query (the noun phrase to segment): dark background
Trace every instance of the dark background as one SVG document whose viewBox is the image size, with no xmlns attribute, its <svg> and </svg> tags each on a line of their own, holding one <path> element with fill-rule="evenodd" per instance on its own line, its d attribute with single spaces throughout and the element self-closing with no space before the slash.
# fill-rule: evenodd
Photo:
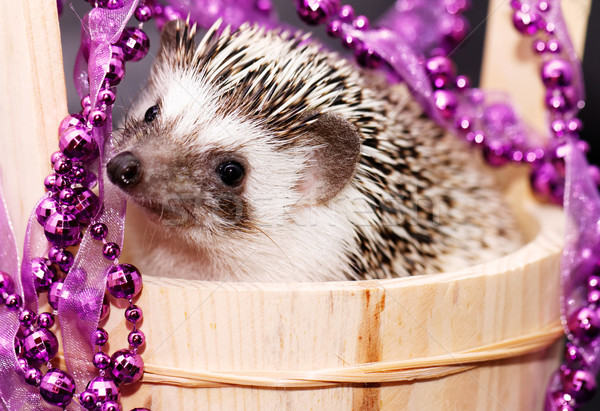
<svg viewBox="0 0 600 411">
<path fill-rule="evenodd" d="M 592 23 L 600 21 L 600 2 L 592 2 L 592 10 L 588 27 L 587 41 L 583 58 L 584 77 L 586 81 L 586 106 L 580 113 L 584 126 L 582 137 L 590 143 L 591 149 L 589 159 L 596 164 L 600 164 L 600 141 L 595 140 L 600 130 L 600 53 L 597 49 L 600 41 L 600 25 Z M 61 20 L 61 29 L 68 96 L 69 112 L 76 112 L 80 110 L 79 99 L 73 87 L 72 78 L 72 68 L 80 37 L 80 17 L 89 11 L 90 6 L 82 0 L 74 0 L 72 5 L 66 2 Z M 453 56 L 460 73 L 468 75 L 474 84 L 478 84 L 485 30 L 485 21 L 487 13 L 487 2 L 474 0 L 472 8 L 466 15 L 473 27 L 477 27 Z M 128 63 L 126 80 L 118 87 L 118 100 L 115 106 L 115 116 L 118 121 L 136 94 L 143 86 L 153 57 L 156 53 L 158 44 L 158 34 L 151 22 L 146 24 L 144 29 L 150 35 L 151 45 L 149 57 L 137 63 Z M 342 3 L 353 5 L 358 14 L 364 14 L 374 21 L 391 6 L 393 0 L 371 0 L 367 1 L 351 0 Z M 281 20 L 298 25 L 296 13 L 291 0 L 273 0 Z M 323 29 L 319 28 L 315 32 L 316 37 L 320 38 L 334 48 L 339 48 L 337 41 L 333 41 L 326 36 Z M 584 411 L 600 411 L 600 393 L 594 400 L 580 410 Z M 509 0 L 505 7 L 509 7 Z"/>
</svg>

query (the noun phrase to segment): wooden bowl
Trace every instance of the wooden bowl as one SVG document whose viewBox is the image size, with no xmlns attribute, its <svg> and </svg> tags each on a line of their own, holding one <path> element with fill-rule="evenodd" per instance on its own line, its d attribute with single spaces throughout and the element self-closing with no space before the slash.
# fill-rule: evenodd
<svg viewBox="0 0 600 411">
<path fill-rule="evenodd" d="M 247 410 L 341 410 L 494 409 L 527 410 L 541 409 L 545 384 L 559 362 L 559 268 L 563 231 L 563 215 L 561 209 L 536 203 L 528 193 L 522 180 L 508 195 L 528 241 L 517 251 L 500 259 L 459 271 L 427 276 L 375 281 L 308 283 L 224 283 L 145 277 L 144 289 L 138 302 L 145 314 L 141 328 L 148 339 L 144 352 L 146 373 L 140 387 L 123 395 L 124 409 L 143 406 L 156 410 L 176 409 Z M 349 367 L 369 363 L 371 370 L 414 359 L 432 360 L 436 356 L 448 357 L 439 377 L 427 367 L 424 371 L 425 378 L 396 382 L 393 375 L 374 372 L 366 377 L 347 372 Z M 115 306 L 106 326 L 115 348 L 128 338 L 123 319 Z M 495 344 L 507 351 L 496 360 L 469 362 L 462 353 Z M 510 353 L 511 340 L 527 340 L 540 334 L 546 337 L 524 355 Z M 330 374 L 350 376 L 351 383 L 319 383 L 326 369 Z M 192 388 L 177 385 L 202 385 L 202 380 L 210 387 Z M 213 387 L 215 381 L 234 383 Z M 373 383 L 388 378 L 394 381 Z"/>
</svg>

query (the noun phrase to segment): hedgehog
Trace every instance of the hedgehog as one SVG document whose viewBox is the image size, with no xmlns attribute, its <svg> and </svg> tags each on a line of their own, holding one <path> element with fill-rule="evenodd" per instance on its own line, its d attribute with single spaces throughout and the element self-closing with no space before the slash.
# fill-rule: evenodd
<svg viewBox="0 0 600 411">
<path fill-rule="evenodd" d="M 121 128 L 113 135 L 112 146 L 115 154 L 106 167 L 108 177 L 138 210 L 144 239 L 137 242 L 132 257 L 144 272 L 153 275 L 224 281 L 315 281 L 381 279 L 450 271 L 504 255 L 521 242 L 514 221 L 491 176 L 467 145 L 443 130 L 427 116 L 402 85 L 392 87 L 378 75 L 367 72 L 304 34 L 246 24 L 235 30 L 215 24 L 196 46 L 195 26 L 177 20 L 166 25 L 161 34 L 161 44 L 146 86 L 130 107 Z"/>
</svg>

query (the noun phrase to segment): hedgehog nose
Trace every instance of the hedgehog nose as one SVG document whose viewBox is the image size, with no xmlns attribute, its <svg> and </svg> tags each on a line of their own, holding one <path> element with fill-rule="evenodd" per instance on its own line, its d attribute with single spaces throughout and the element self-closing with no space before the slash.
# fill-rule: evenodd
<svg viewBox="0 0 600 411">
<path fill-rule="evenodd" d="M 111 182 L 122 188 L 129 188 L 135 185 L 140 180 L 141 174 L 141 165 L 139 161 L 133 153 L 126 151 L 117 155 L 110 160 L 107 165 L 107 174 Z"/>
</svg>

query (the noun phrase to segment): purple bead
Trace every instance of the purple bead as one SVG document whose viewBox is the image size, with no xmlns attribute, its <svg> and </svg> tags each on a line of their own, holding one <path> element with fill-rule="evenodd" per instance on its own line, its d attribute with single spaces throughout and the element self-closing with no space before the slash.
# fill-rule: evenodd
<svg viewBox="0 0 600 411">
<path fill-rule="evenodd" d="M 98 92 L 97 101 L 103 104 L 107 105 L 111 105 L 115 102 L 116 98 L 116 94 L 109 88 L 104 88 L 106 89 L 102 89 Z"/>
<path fill-rule="evenodd" d="M 543 40 L 539 39 L 537 40 L 535 40 L 533 44 L 533 49 L 535 53 L 540 54 L 545 52 L 546 50 L 546 44 Z"/>
<path fill-rule="evenodd" d="M 548 2 L 544 0 L 540 0 L 542 1 L 539 1 L 537 6 L 539 11 L 544 12 L 548 12 L 546 11 L 550 10 L 550 6 Z"/>
<path fill-rule="evenodd" d="M 38 320 L 38 325 L 43 328 L 49 329 L 50 328 L 54 325 L 54 315 L 48 312 L 44 312 L 39 315 Z"/>
<path fill-rule="evenodd" d="M 36 217 L 38 222 L 43 225 L 49 216 L 56 212 L 59 208 L 58 203 L 54 198 L 50 197 L 46 197 L 39 203 L 36 209 Z"/>
<path fill-rule="evenodd" d="M 574 411 L 574 408 L 569 404 L 572 402 L 572 398 L 570 394 L 564 392 L 559 390 L 553 392 L 547 397 L 547 401 L 546 405 L 545 410 L 552 411 Z"/>
<path fill-rule="evenodd" d="M 548 89 L 546 93 L 545 99 L 545 103 L 548 109 L 560 113 L 565 113 L 572 109 L 576 102 L 575 91 L 572 87 L 565 87 L 567 88 L 555 89 Z"/>
<path fill-rule="evenodd" d="M 15 311 L 22 307 L 22 299 L 19 295 L 15 294 L 10 294 L 6 297 L 5 302 L 5 304 L 8 309 L 12 311 Z"/>
<path fill-rule="evenodd" d="M 104 403 L 103 403 L 101 407 L 100 411 L 122 411 L 122 408 L 118 402 L 112 401 L 108 401 Z"/>
<path fill-rule="evenodd" d="M 79 401 L 84 408 L 90 410 L 92 410 L 96 408 L 97 398 L 95 394 L 95 393 L 86 390 L 82 392 L 79 396 Z"/>
<path fill-rule="evenodd" d="M 565 361 L 568 365 L 583 364 L 584 360 L 580 350 L 577 346 L 572 343 L 568 342 L 566 345 L 565 354 Z"/>
<path fill-rule="evenodd" d="M 143 315 L 142 309 L 136 305 L 132 305 L 126 309 L 124 314 L 127 321 L 133 324 L 135 324 L 142 319 Z"/>
<path fill-rule="evenodd" d="M 6 293 L 10 294 L 13 292 L 14 288 L 14 284 L 11 277 L 5 272 L 0 270 L 0 293 Z"/>
<path fill-rule="evenodd" d="M 110 306 L 108 298 L 106 294 L 105 293 L 103 300 L 101 312 L 99 320 L 101 321 L 107 318 L 110 312 Z"/>
<path fill-rule="evenodd" d="M 453 1 L 449 1 L 445 2 L 446 10 L 448 13 L 452 14 L 456 14 L 461 13 L 467 11 L 470 7 L 470 0 L 451 0 Z"/>
<path fill-rule="evenodd" d="M 59 148 L 67 157 L 83 161 L 92 160 L 98 156 L 98 147 L 88 130 L 80 127 L 68 127 L 61 135 L 59 142 Z"/>
<path fill-rule="evenodd" d="M 349 22 L 353 20 L 355 15 L 353 7 L 350 5 L 343 5 L 340 9 L 338 15 L 342 21 Z"/>
<path fill-rule="evenodd" d="M 90 106 L 86 106 L 85 108 L 81 110 L 79 114 L 87 120 L 92 109 L 92 107 Z"/>
<path fill-rule="evenodd" d="M 81 183 L 83 186 L 89 189 L 93 189 L 97 184 L 97 177 L 95 173 L 91 172 L 87 172 L 85 180 Z"/>
<path fill-rule="evenodd" d="M 73 166 L 72 170 L 71 171 L 68 175 L 71 181 L 76 184 L 83 184 L 85 181 L 87 176 L 87 172 L 83 167 L 79 166 Z"/>
<path fill-rule="evenodd" d="M 145 342 L 145 336 L 143 332 L 139 330 L 134 330 L 128 334 L 128 342 L 132 347 L 137 348 L 142 346 Z"/>
<path fill-rule="evenodd" d="M 99 327 L 95 332 L 94 336 L 94 340 L 96 345 L 101 346 L 105 345 L 108 340 L 108 332 L 102 328 Z"/>
<path fill-rule="evenodd" d="M 353 27 L 357 29 L 358 30 L 368 30 L 370 25 L 369 23 L 369 19 L 365 16 L 364 15 L 360 15 L 355 18 L 352 22 Z"/>
<path fill-rule="evenodd" d="M 328 18 L 337 13 L 340 7 L 340 0 L 298 0 L 297 7 L 297 12 L 301 20 L 310 25 L 317 25 L 322 24 L 328 20 Z"/>
<path fill-rule="evenodd" d="M 111 379 L 104 377 L 100 376 L 93 379 L 88 383 L 86 390 L 92 392 L 96 395 L 98 402 L 113 401 L 120 401 L 120 392 L 116 383 L 116 382 Z"/>
<path fill-rule="evenodd" d="M 342 39 L 342 46 L 343 46 L 348 49 L 353 49 L 357 46 L 355 45 L 359 42 L 351 35 L 344 35 Z"/>
<path fill-rule="evenodd" d="M 130 61 L 139 61 L 147 55 L 150 43 L 148 37 L 144 31 L 136 27 L 128 27 L 124 29 L 118 44 L 119 44 L 125 54 L 125 60 Z"/>
<path fill-rule="evenodd" d="M 596 391 L 596 384 L 594 375 L 590 371 L 577 369 L 576 370 L 572 370 L 564 366 L 561 370 L 561 380 L 563 384 L 564 390 L 567 393 L 578 402 L 584 402 L 590 400 L 594 395 Z"/>
<path fill-rule="evenodd" d="M 124 4 L 124 0 L 103 0 L 103 1 L 106 5 L 105 7 L 110 10 L 114 10 L 117 9 L 122 8 Z"/>
<path fill-rule="evenodd" d="M 103 249 L 102 252 L 104 257 L 109 260 L 113 260 L 117 259 L 120 255 L 121 251 L 120 252 L 120 248 L 116 243 L 112 242 L 107 242 L 107 243 L 103 245 Z"/>
<path fill-rule="evenodd" d="M 111 45 L 110 48 L 113 59 L 114 58 L 121 61 L 125 61 L 125 54 L 123 50 L 120 46 L 116 45 Z M 110 87 L 110 82 L 106 82 L 108 83 L 104 86 L 106 87 Z"/>
<path fill-rule="evenodd" d="M 25 373 L 25 382 L 30 385 L 37 387 L 41 384 L 42 377 L 42 373 L 39 369 L 34 367 L 30 367 Z"/>
<path fill-rule="evenodd" d="M 53 359 L 58 352 L 59 343 L 57 337 L 49 330 L 41 327 L 24 338 L 23 343 L 24 357 L 30 361 L 38 363 L 44 363 Z"/>
<path fill-rule="evenodd" d="M 40 395 L 49 403 L 60 407 L 64 407 L 70 403 L 75 392 L 75 381 L 69 374 L 57 368 L 53 368 L 48 370 L 42 379 L 40 387 Z"/>
<path fill-rule="evenodd" d="M 137 268 L 130 264 L 120 264 L 109 267 L 107 278 L 107 286 L 110 293 L 117 298 L 125 298 L 129 299 L 134 297 L 142 290 L 142 282 L 141 275 Z"/>
<path fill-rule="evenodd" d="M 457 101 L 455 95 L 451 91 L 445 90 L 437 90 L 433 92 L 433 97 L 435 106 L 439 111 L 442 117 L 447 120 L 453 117 L 455 113 L 457 105 Z"/>
<path fill-rule="evenodd" d="M 456 78 L 456 85 L 457 89 L 462 90 L 470 89 L 471 85 L 469 78 L 465 76 L 461 75 Z"/>
<path fill-rule="evenodd" d="M 65 157 L 61 157 L 54 162 L 53 167 L 54 170 L 56 174 L 61 175 L 68 173 L 71 170 L 72 164 L 71 160 Z"/>
<path fill-rule="evenodd" d="M 60 280 L 55 282 L 50 286 L 50 288 L 48 292 L 48 301 L 51 307 L 56 310 L 58 309 L 58 304 L 60 299 L 62 295 L 63 282 L 64 281 Z"/>
<path fill-rule="evenodd" d="M 58 211 L 49 216 L 44 225 L 44 232 L 48 241 L 57 246 L 62 247 L 72 246 L 79 242 L 81 235 L 79 224 L 76 217 L 71 213 Z"/>
<path fill-rule="evenodd" d="M 59 201 L 61 205 L 69 205 L 73 203 L 75 201 L 76 197 L 75 192 L 72 188 L 68 187 L 59 192 Z"/>
<path fill-rule="evenodd" d="M 67 176 L 63 175 L 61 176 L 57 176 L 55 180 L 54 187 L 54 191 L 59 191 L 68 187 L 70 187 L 71 183 L 69 178 Z"/>
<path fill-rule="evenodd" d="M 327 28 L 327 33 L 331 36 L 335 38 L 339 38 L 343 34 L 342 29 L 342 22 L 339 20 L 333 20 L 328 23 Z"/>
<path fill-rule="evenodd" d="M 533 170 L 530 175 L 530 179 L 532 187 L 536 193 L 556 204 L 562 204 L 564 191 L 564 182 L 552 163 L 545 162 Z"/>
<path fill-rule="evenodd" d="M 55 255 L 55 259 L 54 261 L 64 273 L 68 272 L 72 266 L 74 262 L 74 255 L 69 251 L 65 250 L 61 250 L 60 252 Z"/>
<path fill-rule="evenodd" d="M 356 47 L 354 53 L 358 63 L 360 66 L 371 69 L 375 69 L 379 67 L 383 61 L 381 57 L 371 48 L 367 46 L 361 42 L 359 46 Z"/>
<path fill-rule="evenodd" d="M 458 44 L 465 39 L 467 34 L 469 30 L 469 26 L 468 22 L 464 17 L 457 15 L 450 15 L 443 19 L 441 25 L 440 29 L 446 40 L 448 42 L 452 45 Z"/>
<path fill-rule="evenodd" d="M 74 203 L 69 209 L 80 223 L 85 224 L 89 223 L 99 210 L 100 204 L 98 197 L 89 189 L 83 187 L 79 187 L 74 189 L 77 195 Z"/>
<path fill-rule="evenodd" d="M 55 152 L 51 154 L 50 161 L 52 166 L 59 160 L 65 158 L 65 156 L 62 152 L 58 151 Z"/>
<path fill-rule="evenodd" d="M 561 49 L 559 41 L 556 39 L 550 39 L 546 44 L 546 49 L 551 53 L 555 53 L 553 54 L 560 53 Z"/>
<path fill-rule="evenodd" d="M 85 95 L 81 100 L 81 107 L 84 108 L 91 106 L 91 99 L 89 95 Z"/>
<path fill-rule="evenodd" d="M 582 121 L 577 118 L 572 118 L 574 119 L 569 120 L 567 124 L 567 128 L 570 132 L 577 133 L 581 131 L 583 127 Z M 582 144 L 587 144 L 588 143 L 582 140 L 578 140 L 577 143 L 578 147 Z M 589 145 L 588 145 L 586 150 L 580 150 L 584 153 L 588 151 L 589 147 Z"/>
<path fill-rule="evenodd" d="M 105 239 L 108 233 L 108 229 L 106 225 L 102 223 L 96 223 L 90 227 L 90 234 L 93 239 L 98 240 L 100 240 Z"/>
<path fill-rule="evenodd" d="M 19 358 L 17 361 L 17 370 L 19 370 L 24 373 L 30 368 L 29 364 L 27 360 L 23 358 Z"/>
<path fill-rule="evenodd" d="M 49 175 L 45 178 L 44 183 L 45 188 L 49 191 L 54 191 L 55 189 L 56 174 L 52 174 L 50 175 Z"/>
<path fill-rule="evenodd" d="M 37 317 L 36 313 L 28 309 L 25 309 L 19 313 L 19 321 L 23 327 L 28 327 L 34 323 Z"/>
<path fill-rule="evenodd" d="M 140 355 L 134 352 L 124 349 L 115 352 L 111 357 L 111 373 L 117 383 L 128 384 L 136 382 L 142 377 L 144 370 L 144 364 Z"/>
<path fill-rule="evenodd" d="M 138 21 L 143 22 L 145 22 L 151 19 L 153 14 L 152 9 L 152 8 L 147 5 L 143 4 L 138 6 L 135 11 L 135 17 Z"/>
<path fill-rule="evenodd" d="M 115 86 L 120 83 L 123 79 L 125 75 L 125 65 L 123 61 L 119 59 L 112 57 L 109 62 L 108 72 L 107 72 L 105 77 L 108 81 L 111 86 Z"/>
<path fill-rule="evenodd" d="M 34 277 L 34 281 L 37 292 L 42 292 L 47 291 L 56 278 L 56 272 L 50 261 L 47 259 L 38 257 L 31 260 L 31 270 Z"/>
<path fill-rule="evenodd" d="M 570 315 L 567 321 L 567 326 L 576 338 L 581 339 L 586 341 L 595 337 L 600 333 L 600 319 L 596 310 L 586 307 L 581 307 Z"/>
<path fill-rule="evenodd" d="M 107 369 L 110 364 L 110 360 L 111 360 L 109 355 L 101 351 L 99 351 L 94 354 L 93 359 L 93 365 L 97 368 L 102 370 L 103 369 Z"/>
<path fill-rule="evenodd" d="M 483 149 L 483 154 L 484 158 L 488 164 L 494 167 L 499 167 L 505 164 L 510 160 L 512 151 L 512 145 L 509 141 L 493 140 L 488 140 Z"/>
<path fill-rule="evenodd" d="M 107 117 L 106 113 L 104 111 L 100 110 L 92 110 L 89 115 L 88 118 L 89 123 L 94 127 L 100 127 L 106 123 Z"/>
<path fill-rule="evenodd" d="M 59 136 L 68 128 L 73 127 L 78 127 L 82 128 L 85 127 L 85 121 L 84 117 L 79 114 L 70 114 L 64 118 L 61 122 L 59 126 L 58 132 Z"/>
<path fill-rule="evenodd" d="M 573 79 L 573 72 L 569 62 L 563 59 L 553 59 L 545 62 L 542 67 L 541 72 L 542 80 L 545 86 L 549 88 L 554 88 L 567 86 L 571 84 Z"/>
<path fill-rule="evenodd" d="M 536 13 L 532 11 L 526 12 L 520 10 L 516 10 L 513 15 L 513 23 L 516 29 L 521 33 L 527 35 L 531 35 L 535 34 L 538 30 L 538 17 Z"/>
</svg>

